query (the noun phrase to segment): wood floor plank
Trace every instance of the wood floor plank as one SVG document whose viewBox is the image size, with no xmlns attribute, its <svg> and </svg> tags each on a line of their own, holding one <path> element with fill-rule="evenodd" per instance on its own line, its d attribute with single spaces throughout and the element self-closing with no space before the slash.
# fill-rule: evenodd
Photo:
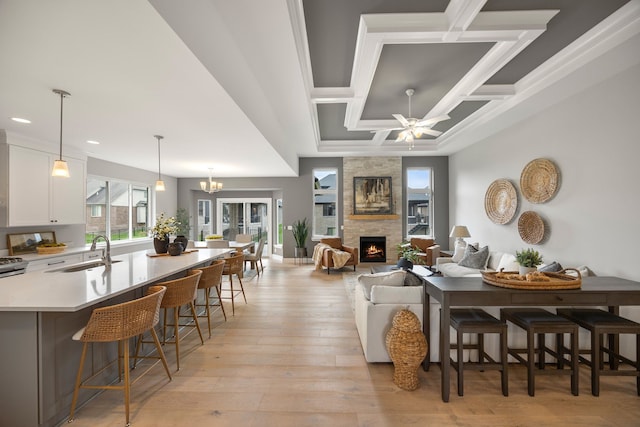
<svg viewBox="0 0 640 427">
<path fill-rule="evenodd" d="M 455 372 L 451 380 L 451 401 L 445 404 L 440 398 L 440 370 L 435 364 L 429 372 L 418 371 L 421 387 L 413 392 L 402 391 L 392 383 L 393 365 L 389 363 L 367 363 L 363 356 L 350 303 L 346 294 L 341 272 L 315 272 L 312 265 L 299 266 L 266 261 L 264 275 L 243 280 L 248 304 L 237 298 L 235 316 L 231 316 L 230 304 L 226 302 L 228 321 L 223 320 L 221 313 L 214 314 L 212 337 L 201 346 L 196 334 L 189 334 L 181 348 L 181 370 L 173 374 L 173 381 L 168 381 L 159 365 L 132 387 L 132 426 L 177 426 L 192 425 L 215 426 L 328 426 L 332 427 L 463 426 L 485 427 L 508 426 L 636 426 L 640 424 L 640 398 L 635 395 L 635 379 L 608 377 L 602 379 L 600 398 L 591 396 L 589 388 L 589 371 L 585 366 L 580 369 L 580 396 L 571 396 L 568 378 L 542 377 L 536 380 L 536 397 L 527 396 L 526 371 L 518 366 L 510 366 L 509 398 L 501 395 L 499 375 L 495 371 L 465 373 L 465 397 L 456 396 Z M 122 425 L 124 421 L 122 393 L 108 390 L 78 410 L 74 425 L 96 427 Z M 175 354 L 172 344 L 164 347 L 171 367 L 175 370 Z M 358 267 L 360 272 L 368 272 L 367 265 Z"/>
</svg>

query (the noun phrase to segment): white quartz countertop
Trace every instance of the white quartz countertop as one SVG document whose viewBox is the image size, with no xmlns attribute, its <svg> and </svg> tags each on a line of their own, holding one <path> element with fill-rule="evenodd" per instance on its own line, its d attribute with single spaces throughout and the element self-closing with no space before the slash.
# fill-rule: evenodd
<svg viewBox="0 0 640 427">
<path fill-rule="evenodd" d="M 2 278 L 0 278 L 0 311 L 74 312 L 148 284 L 160 281 L 175 274 L 193 267 L 206 264 L 210 260 L 223 257 L 231 249 L 200 249 L 178 256 L 161 256 L 149 257 L 154 252 L 148 250 L 113 256 L 114 263 L 109 270 L 102 266 L 76 272 L 55 271 L 55 268 Z"/>
</svg>

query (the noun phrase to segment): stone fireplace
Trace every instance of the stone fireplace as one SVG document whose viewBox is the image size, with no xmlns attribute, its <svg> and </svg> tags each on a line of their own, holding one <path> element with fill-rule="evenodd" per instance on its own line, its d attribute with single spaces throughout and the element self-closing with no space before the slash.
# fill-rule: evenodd
<svg viewBox="0 0 640 427">
<path fill-rule="evenodd" d="M 360 245 L 359 249 L 360 253 L 360 262 L 386 262 L 386 236 L 360 236 Z"/>
</svg>

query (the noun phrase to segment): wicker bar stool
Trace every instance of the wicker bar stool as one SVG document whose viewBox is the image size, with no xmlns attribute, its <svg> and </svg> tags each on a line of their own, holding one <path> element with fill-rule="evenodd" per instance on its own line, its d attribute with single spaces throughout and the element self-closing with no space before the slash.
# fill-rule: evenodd
<svg viewBox="0 0 640 427">
<path fill-rule="evenodd" d="M 230 295 L 222 297 L 222 299 L 230 299 L 232 304 L 232 315 L 235 315 L 235 296 L 241 293 L 244 299 L 245 303 L 247 303 L 246 295 L 245 294 L 241 277 L 242 277 L 244 262 L 244 255 L 241 253 L 225 258 L 225 263 L 222 275 L 229 277 L 229 290 L 221 286 L 221 295 Z M 234 291 L 233 282 L 233 275 L 236 275 L 240 285 L 240 291 Z"/>
<path fill-rule="evenodd" d="M 463 380 L 464 369 L 483 371 L 488 369 L 501 371 L 501 378 L 502 394 L 508 397 L 508 368 L 507 345 L 507 327 L 506 322 L 497 319 L 481 309 L 475 308 L 457 308 L 450 310 L 451 327 L 457 331 L 457 343 L 451 344 L 450 348 L 457 350 L 457 362 L 450 358 L 451 365 L 457 372 L 458 380 L 457 387 L 459 396 L 463 396 L 464 389 Z M 484 343 L 484 333 L 495 333 L 500 335 L 500 352 L 501 362 L 497 362 L 485 352 Z M 476 349 L 478 353 L 478 362 L 463 362 L 463 349 Z M 477 344 L 463 344 L 463 337 L 465 333 L 472 333 L 477 334 Z"/>
<path fill-rule="evenodd" d="M 122 389 L 124 393 L 126 423 L 128 427 L 130 419 L 130 387 L 158 363 L 152 365 L 131 382 L 129 368 L 129 339 L 137 336 L 141 340 L 143 332 L 150 331 L 157 351 L 157 357 L 148 356 L 145 358 L 155 358 L 162 363 L 169 379 L 171 380 L 171 375 L 159 340 L 154 328 L 159 320 L 159 312 L 161 301 L 166 290 L 165 286 L 151 286 L 146 296 L 135 300 L 111 306 L 94 309 L 86 326 L 74 335 L 72 339 L 84 342 L 76 379 L 69 417 L 69 423 L 74 419 L 76 405 L 80 388 L 95 389 Z M 113 342 L 118 341 L 118 374 L 121 382 L 124 370 L 124 385 L 90 385 L 86 383 L 104 371 L 104 368 L 82 382 L 82 373 L 89 343 L 106 342 Z"/>
<path fill-rule="evenodd" d="M 600 382 L 600 375 L 617 376 L 636 376 L 637 395 L 640 396 L 640 323 L 635 322 L 604 310 L 588 308 L 568 308 L 566 309 L 557 309 L 557 314 L 577 324 L 581 327 L 590 331 L 591 337 L 591 361 L 580 356 L 580 360 L 591 368 L 591 387 L 593 396 L 599 396 Z M 621 355 L 618 350 L 616 337 L 620 334 L 636 334 L 636 358 L 635 362 Z M 609 354 L 609 370 L 604 370 L 603 353 Z M 618 370 L 619 364 L 626 364 L 632 366 L 636 370 Z M 605 346 L 603 338 L 606 333 L 608 337 L 608 345 Z"/>
<path fill-rule="evenodd" d="M 577 396 L 579 392 L 578 387 L 579 370 L 578 365 L 578 325 L 568 320 L 540 308 L 501 308 L 501 320 L 509 321 L 527 332 L 527 347 L 523 349 L 508 348 L 508 354 L 527 367 L 528 394 L 533 397 L 535 393 L 535 375 L 571 375 L 571 391 L 573 395 Z M 558 370 L 545 370 L 545 356 L 546 352 L 556 358 Z M 564 334 L 571 334 L 570 362 L 564 359 Z M 556 352 L 545 345 L 545 336 L 548 333 L 556 334 Z M 538 369 L 535 369 L 535 354 L 538 354 Z M 563 369 L 565 362 L 570 364 L 570 369 Z M 527 359 L 523 358 L 520 354 L 527 354 Z M 535 339 L 537 334 L 538 340 L 536 348 Z"/>
<path fill-rule="evenodd" d="M 202 274 L 202 271 L 193 271 L 191 274 L 179 279 L 159 283 L 159 285 L 166 286 L 167 290 L 161 304 L 161 308 L 164 308 L 163 329 L 163 344 L 167 343 L 167 326 L 172 327 L 174 332 L 174 341 L 176 349 L 176 356 L 177 370 L 180 370 L 180 327 L 183 326 L 195 327 L 199 335 L 202 346 L 204 342 L 198 322 L 194 304 L 197 295 L 198 283 Z M 180 325 L 179 321 L 180 317 L 180 309 L 184 306 L 189 306 L 194 325 L 190 324 Z M 169 309 L 173 309 L 173 324 L 167 323 L 167 313 Z"/>
<path fill-rule="evenodd" d="M 195 303 L 196 307 L 204 306 L 206 311 L 206 316 L 208 323 L 209 338 L 211 338 L 211 312 L 210 307 L 220 307 L 225 320 L 227 320 L 226 313 L 222 302 L 220 288 L 223 269 L 225 264 L 225 260 L 216 260 L 209 266 L 188 271 L 190 275 L 193 271 L 201 271 L 202 273 L 198 285 L 198 289 L 204 290 L 205 304 L 199 304 Z M 217 296 L 217 301 L 210 301 L 211 295 L 210 296 L 211 288 L 215 288 Z M 198 315 L 199 318 L 204 316 Z"/>
</svg>

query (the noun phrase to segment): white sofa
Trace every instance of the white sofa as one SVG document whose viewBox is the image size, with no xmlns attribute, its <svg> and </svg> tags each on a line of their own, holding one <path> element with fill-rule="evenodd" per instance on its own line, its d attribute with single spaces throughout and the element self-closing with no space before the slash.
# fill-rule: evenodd
<svg viewBox="0 0 640 427">
<path fill-rule="evenodd" d="M 482 269 L 476 269 L 458 265 L 458 263 L 454 262 L 454 257 L 438 257 L 436 261 L 436 270 L 446 277 L 480 277 Z M 497 271 L 503 269 L 506 271 L 518 271 L 518 264 L 514 255 L 497 251 L 489 251 L 489 255 L 487 261 L 486 270 Z"/>
<path fill-rule="evenodd" d="M 368 362 L 391 362 L 386 347 L 386 335 L 392 324 L 393 318 L 398 311 L 406 308 L 416 314 L 422 325 L 423 317 L 423 286 L 404 286 L 404 275 L 409 273 L 401 270 L 389 273 L 381 273 L 359 276 L 355 289 L 355 312 L 356 324 L 365 357 Z M 438 336 L 439 314 L 439 304 L 435 301 L 431 306 L 431 329 L 430 334 L 433 338 Z M 430 344 L 431 361 L 438 361 L 439 346 L 436 340 Z M 363 283 L 362 277 L 371 277 L 380 278 L 380 284 Z M 399 274 L 403 278 L 398 278 Z"/>
</svg>

